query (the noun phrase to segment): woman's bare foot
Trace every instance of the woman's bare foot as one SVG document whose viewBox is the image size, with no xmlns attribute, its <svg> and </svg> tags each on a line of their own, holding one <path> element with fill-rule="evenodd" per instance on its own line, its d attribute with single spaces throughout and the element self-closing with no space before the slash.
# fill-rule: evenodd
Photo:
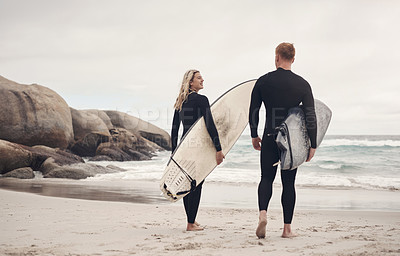
<svg viewBox="0 0 400 256">
<path fill-rule="evenodd" d="M 261 211 L 260 212 L 259 221 L 258 226 L 256 230 L 256 234 L 258 238 L 265 238 L 266 230 L 267 221 L 266 212 L 265 210 Z"/>
<path fill-rule="evenodd" d="M 284 224 L 284 229 L 282 234 L 282 238 L 292 238 L 297 236 L 297 234 L 293 233 L 291 230 L 291 225 L 289 224 Z"/>
<path fill-rule="evenodd" d="M 200 231 L 204 230 L 204 228 L 196 225 L 195 223 L 189 223 L 188 222 L 186 231 Z"/>
</svg>

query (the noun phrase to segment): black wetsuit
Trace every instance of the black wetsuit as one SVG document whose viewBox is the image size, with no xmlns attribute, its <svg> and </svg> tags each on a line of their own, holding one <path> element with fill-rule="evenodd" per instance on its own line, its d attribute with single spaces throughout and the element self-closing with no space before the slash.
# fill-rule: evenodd
<svg viewBox="0 0 400 256">
<path fill-rule="evenodd" d="M 210 108 L 209 102 L 206 96 L 200 95 L 192 91 L 189 95 L 186 101 L 183 103 L 181 111 L 175 110 L 173 120 L 171 133 L 172 147 L 172 152 L 174 152 L 177 146 L 178 137 L 178 133 L 180 125 L 180 122 L 182 122 L 184 128 L 182 138 L 190 128 L 199 118 L 204 117 L 205 123 L 208 131 L 216 149 L 216 151 L 221 151 L 221 146 L 217 130 L 211 113 Z M 187 195 L 183 199 L 188 223 L 194 223 L 197 213 L 200 201 L 202 187 L 203 181 L 197 186 L 195 191 L 193 191 Z"/>
<path fill-rule="evenodd" d="M 311 88 L 307 81 L 289 70 L 278 68 L 277 70 L 266 74 L 258 79 L 252 93 L 249 117 L 249 122 L 252 138 L 258 137 L 259 110 L 263 101 L 266 108 L 266 120 L 261 147 L 261 179 L 258 189 L 258 198 L 259 210 L 267 210 L 270 199 L 272 195 L 272 185 L 276 175 L 277 167 L 272 165 L 279 161 L 279 151 L 275 142 L 275 136 L 271 136 L 274 132 L 275 127 L 280 125 L 287 115 L 289 109 L 298 106 L 301 102 L 304 106 L 304 110 L 306 118 L 306 125 L 311 143 L 311 147 L 316 148 L 316 140 L 317 128 L 314 104 L 314 100 Z M 295 185 L 296 169 L 289 171 L 281 171 L 281 178 L 283 186 L 281 201 L 284 214 L 284 224 L 291 224 L 296 198 Z"/>
</svg>

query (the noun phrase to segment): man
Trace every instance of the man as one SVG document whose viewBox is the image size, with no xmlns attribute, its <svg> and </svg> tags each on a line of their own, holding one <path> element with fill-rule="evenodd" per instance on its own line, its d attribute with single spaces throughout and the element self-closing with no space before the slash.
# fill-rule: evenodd
<svg viewBox="0 0 400 256">
<path fill-rule="evenodd" d="M 275 65 L 277 70 L 268 73 L 258 79 L 252 92 L 249 117 L 249 123 L 251 132 L 252 142 L 254 149 L 261 151 L 261 180 L 258 187 L 259 223 L 255 234 L 260 238 L 265 238 L 267 219 L 267 210 L 270 199 L 272 195 L 272 185 L 276 175 L 279 158 L 279 152 L 275 140 L 276 136 L 275 127 L 280 125 L 287 115 L 289 109 L 298 106 L 301 102 L 304 106 L 304 110 L 306 118 L 306 125 L 311 144 L 307 161 L 310 161 L 314 155 L 316 148 L 316 137 L 317 129 L 313 94 L 310 86 L 306 80 L 291 71 L 291 66 L 294 61 L 295 51 L 293 44 L 289 43 L 282 43 L 277 46 L 275 53 Z M 284 227 L 282 237 L 287 238 L 296 236 L 291 230 L 291 226 L 296 198 L 295 187 L 297 168 L 293 170 L 281 170 L 281 178 L 283 187 L 281 201 L 283 209 L 284 221 Z M 261 141 L 257 131 L 259 119 L 259 110 L 262 102 L 266 109 L 266 122 L 262 139 Z"/>
</svg>

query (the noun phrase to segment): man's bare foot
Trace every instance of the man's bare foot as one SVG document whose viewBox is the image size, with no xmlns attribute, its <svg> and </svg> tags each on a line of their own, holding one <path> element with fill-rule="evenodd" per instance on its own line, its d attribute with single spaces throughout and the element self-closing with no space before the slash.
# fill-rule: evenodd
<svg viewBox="0 0 400 256">
<path fill-rule="evenodd" d="M 267 219 L 267 211 L 265 210 L 261 210 L 259 213 L 259 221 L 258 226 L 256 230 L 256 234 L 258 238 L 265 238 L 266 231 Z"/>
<path fill-rule="evenodd" d="M 297 237 L 297 234 L 290 232 L 292 233 L 283 233 L 281 237 L 284 238 L 292 238 Z"/>
<path fill-rule="evenodd" d="M 200 231 L 204 230 L 204 228 L 196 225 L 195 223 L 189 223 L 188 222 L 186 231 Z"/>
<path fill-rule="evenodd" d="M 291 225 L 289 224 L 284 224 L 284 230 L 283 228 L 282 238 L 292 238 L 297 236 L 297 234 L 292 232 L 291 229 Z"/>
<path fill-rule="evenodd" d="M 265 216 L 261 217 L 260 215 L 258 226 L 256 230 L 256 234 L 258 238 L 265 238 L 266 230 L 267 221 L 266 216 L 264 217 Z"/>
</svg>

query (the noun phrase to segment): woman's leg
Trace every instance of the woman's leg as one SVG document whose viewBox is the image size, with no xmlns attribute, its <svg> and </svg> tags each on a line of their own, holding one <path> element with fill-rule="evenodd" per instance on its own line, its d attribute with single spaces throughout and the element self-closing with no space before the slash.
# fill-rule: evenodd
<svg viewBox="0 0 400 256">
<path fill-rule="evenodd" d="M 203 228 L 199 227 L 196 223 L 195 221 L 200 203 L 202 186 L 204 182 L 204 181 L 197 186 L 195 190 L 190 193 L 183 198 L 184 200 L 185 211 L 186 211 L 188 225 L 187 226 L 187 230 L 203 230 Z"/>
</svg>

